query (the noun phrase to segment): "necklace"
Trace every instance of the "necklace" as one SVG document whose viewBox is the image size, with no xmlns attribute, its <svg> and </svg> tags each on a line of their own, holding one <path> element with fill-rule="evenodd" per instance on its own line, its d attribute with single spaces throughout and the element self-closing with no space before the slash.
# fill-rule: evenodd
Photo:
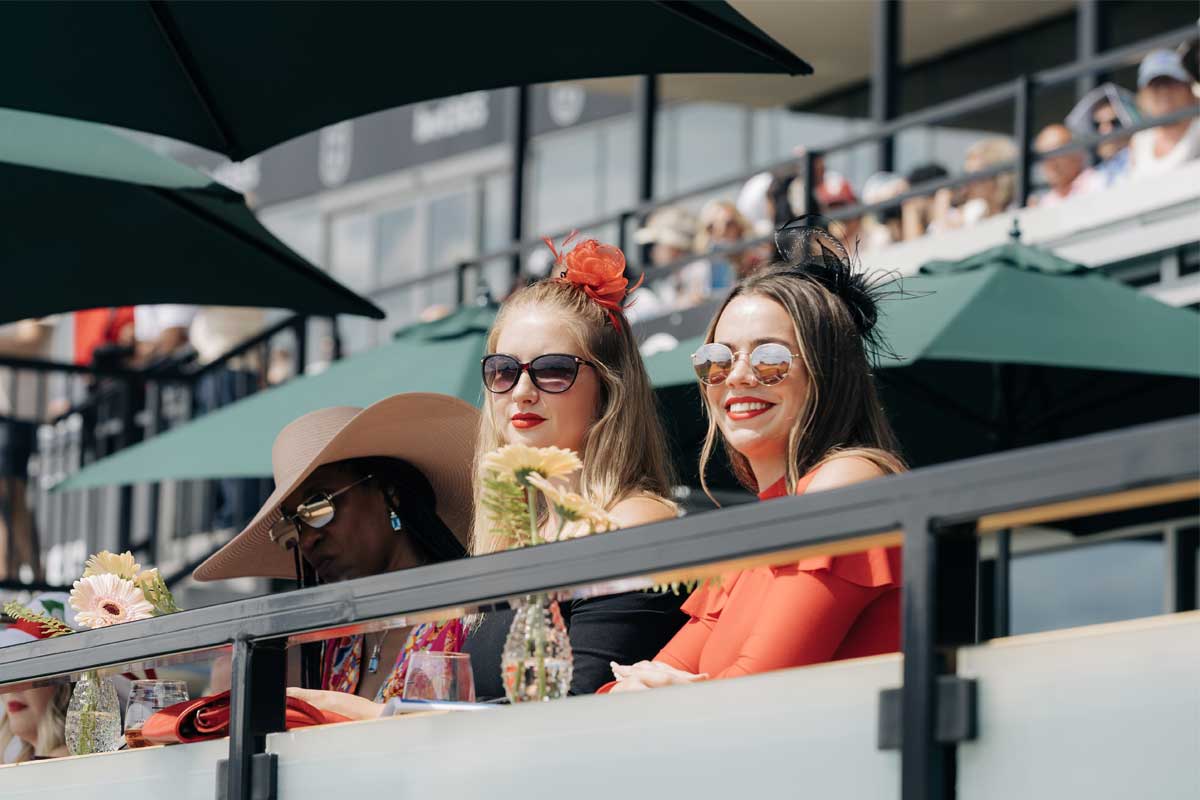
<svg viewBox="0 0 1200 800">
<path fill-rule="evenodd" d="M 390 633 L 392 629 L 388 629 L 377 641 L 372 649 L 370 657 L 368 661 L 367 669 L 370 674 L 376 674 L 379 667 L 380 655 L 381 649 L 387 637 Z"/>
</svg>

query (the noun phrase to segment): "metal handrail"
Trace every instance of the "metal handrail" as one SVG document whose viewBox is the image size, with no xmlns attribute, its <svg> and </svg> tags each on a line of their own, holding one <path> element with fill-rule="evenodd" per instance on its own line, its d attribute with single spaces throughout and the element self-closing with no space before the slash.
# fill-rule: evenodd
<svg viewBox="0 0 1200 800">
<path fill-rule="evenodd" d="M 1200 477 L 1200 415 L 963 460 L 780 502 L 747 504 L 598 536 L 447 562 L 302 590 L 232 602 L 0 650 L 0 687 L 109 666 L 143 663 L 160 656 L 227 645 L 239 636 L 270 637 L 301 635 L 342 625 L 483 604 L 510 597 L 769 554 L 801 546 L 818 546 L 895 529 L 914 511 L 913 503 L 941 529 L 1018 509 Z"/>
<path fill-rule="evenodd" d="M 178 654 L 233 647 L 229 773 L 246 775 L 268 732 L 282 730 L 286 645 L 323 638 L 320 632 L 336 628 L 340 636 L 486 606 L 501 599 L 631 577 L 658 580 L 678 569 L 702 573 L 784 561 L 850 546 L 858 549 L 903 543 L 903 658 L 901 783 L 904 798 L 926 798 L 947 775 L 937 737 L 937 679 L 952 666 L 940 652 L 975 642 L 977 534 L 1118 508 L 1155 505 L 1200 496 L 1200 417 L 1193 417 L 917 470 L 828 492 L 739 507 L 608 534 L 467 559 L 247 600 L 0 649 L 0 685 L 13 689 L 110 665 L 137 668 L 178 660 Z M 248 798 L 248 783 L 230 778 L 230 800 Z"/>
<path fill-rule="evenodd" d="M 557 240 L 575 230 L 588 230 L 612 224 L 620 225 L 619 235 L 624 240 L 624 228 L 630 219 L 642 217 L 660 208 L 712 193 L 746 180 L 756 174 L 799 168 L 812 157 L 855 148 L 893 137 L 907 129 L 949 120 L 996 105 L 1017 100 L 1024 82 L 1031 91 L 1065 82 L 1085 74 L 1093 74 L 1129 64 L 1130 60 L 1150 50 L 1175 45 L 1197 37 L 1196 26 L 1187 26 L 1111 50 L 1084 61 L 1047 69 L 904 115 L 858 135 L 810 149 L 807 153 L 777 161 L 745 173 L 713 181 L 688 190 L 628 207 L 619 212 L 598 217 L 556 232 L 550 238 Z M 518 241 L 450 266 L 440 267 L 423 275 L 379 287 L 375 293 L 385 294 L 461 275 L 464 271 L 482 268 L 484 264 L 516 256 L 539 245 L 541 237 Z M 928 183 L 907 192 L 903 196 L 872 204 L 860 203 L 826 215 L 832 219 L 844 219 L 893 207 L 908 199 L 924 195 L 939 188 L 959 186 L 976 180 L 1023 168 L 1019 161 L 996 168 Z M 660 276 L 682 268 L 700 258 L 718 253 L 713 251 L 694 255 L 670 265 L 652 268 L 628 257 L 630 269 Z M 1079 144 L 1079 149 L 1128 135 L 1133 131 L 1177 121 L 1179 115 L 1170 115 L 1160 120 L 1115 132 L 1108 137 L 1086 137 L 1087 145 Z M 1029 155 L 1026 171 L 1038 162 L 1059 153 L 1038 154 L 1024 141 L 1024 149 Z M 739 243 L 744 246 L 766 241 L 764 237 Z M 458 303 L 466 302 L 460 295 Z"/>
</svg>

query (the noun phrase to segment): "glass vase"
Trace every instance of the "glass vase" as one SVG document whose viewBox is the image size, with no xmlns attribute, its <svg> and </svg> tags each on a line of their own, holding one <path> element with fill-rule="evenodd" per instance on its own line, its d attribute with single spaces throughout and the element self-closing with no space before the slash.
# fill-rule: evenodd
<svg viewBox="0 0 1200 800">
<path fill-rule="evenodd" d="M 568 635 L 558 604 L 545 594 L 529 595 L 516 605 L 516 613 L 507 637 L 502 655 L 502 681 L 510 703 L 545 701 L 568 696 L 573 672 L 573 655 Z"/>
<path fill-rule="evenodd" d="M 101 678 L 95 670 L 84 673 L 74 687 L 66 715 L 65 730 L 68 749 L 72 755 L 117 751 L 123 743 L 120 708 L 114 685 L 109 678 Z"/>
</svg>

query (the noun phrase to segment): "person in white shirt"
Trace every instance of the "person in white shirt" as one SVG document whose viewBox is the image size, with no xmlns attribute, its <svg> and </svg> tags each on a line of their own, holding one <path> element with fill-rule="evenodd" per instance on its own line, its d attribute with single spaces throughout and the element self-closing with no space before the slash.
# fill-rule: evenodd
<svg viewBox="0 0 1200 800">
<path fill-rule="evenodd" d="M 138 365 L 145 366 L 165 359 L 189 343 L 188 329 L 197 312 L 196 306 L 174 304 L 138 305 L 134 311 L 134 331 L 136 343 L 135 360 Z"/>
<path fill-rule="evenodd" d="M 1148 54 L 1139 65 L 1137 99 L 1141 111 L 1148 118 L 1166 116 L 1195 105 L 1197 101 L 1192 91 L 1192 78 L 1186 70 L 1178 53 L 1168 50 L 1157 50 Z M 1164 174 L 1191 160 L 1200 157 L 1200 119 L 1191 118 L 1139 132 L 1133 136 L 1131 147 L 1131 175 L 1135 177 Z"/>
</svg>

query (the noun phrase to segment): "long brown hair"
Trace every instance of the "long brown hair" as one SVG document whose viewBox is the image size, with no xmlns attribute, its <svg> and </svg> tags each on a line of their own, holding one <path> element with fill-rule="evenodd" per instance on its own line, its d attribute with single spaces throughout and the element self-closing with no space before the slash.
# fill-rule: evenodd
<svg viewBox="0 0 1200 800">
<path fill-rule="evenodd" d="M 878 396 L 862 335 L 848 305 L 819 281 L 783 264 L 775 264 L 758 274 L 738 282 L 707 328 L 705 342 L 713 342 L 717 325 L 726 307 L 735 297 L 757 295 L 771 299 L 783 307 L 791 318 L 801 363 L 809 379 L 810 390 L 789 434 L 787 448 L 786 485 L 792 494 L 800 478 L 820 464 L 836 456 L 857 455 L 868 459 L 890 474 L 906 468 L 899 454 L 899 446 Z M 704 473 L 720 432 L 714 414 L 704 391 L 701 398 L 708 418 L 708 428 L 700 459 L 701 485 L 711 499 Z M 720 436 L 737 480 L 750 491 L 761 491 L 747 459 Z"/>
<path fill-rule="evenodd" d="M 594 363 L 601 388 L 595 418 L 584 439 L 580 494 L 607 510 L 624 499 L 639 495 L 655 496 L 667 503 L 673 480 L 666 439 L 658 414 L 652 385 L 627 320 L 619 311 L 612 315 L 576 285 L 559 279 L 547 279 L 518 290 L 503 303 L 486 340 L 487 352 L 493 353 L 502 330 L 515 311 L 535 307 L 555 312 L 564 327 L 564 336 L 571 336 L 581 349 L 580 356 Z M 490 404 L 484 405 L 474 464 L 475 473 L 478 477 L 483 456 L 506 443 L 501 436 L 501 427 L 492 417 Z M 471 551 L 477 555 L 494 551 L 497 545 L 488 534 L 487 516 L 480 507 L 479 484 L 477 480 L 475 517 Z"/>
</svg>

